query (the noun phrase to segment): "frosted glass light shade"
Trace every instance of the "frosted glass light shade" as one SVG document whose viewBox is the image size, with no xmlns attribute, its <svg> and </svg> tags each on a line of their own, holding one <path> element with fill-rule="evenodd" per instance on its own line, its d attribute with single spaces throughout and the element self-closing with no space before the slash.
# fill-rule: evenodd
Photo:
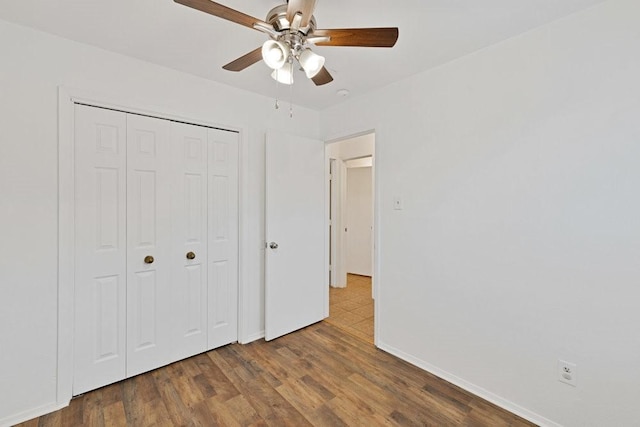
<svg viewBox="0 0 640 427">
<path fill-rule="evenodd" d="M 283 43 L 279 41 L 273 40 L 268 40 L 263 44 L 262 51 L 262 56 L 265 63 L 271 68 L 275 70 L 281 68 L 285 63 L 289 55 L 290 51 L 289 47 Z"/>
<path fill-rule="evenodd" d="M 271 77 L 276 80 L 280 83 L 289 85 L 293 84 L 293 63 L 286 63 L 279 69 L 272 71 Z"/>
<path fill-rule="evenodd" d="M 325 62 L 325 58 L 313 52 L 309 49 L 305 49 L 299 56 L 299 61 L 301 65 L 304 70 L 307 77 L 312 78 L 320 72 L 323 67 Z"/>
</svg>

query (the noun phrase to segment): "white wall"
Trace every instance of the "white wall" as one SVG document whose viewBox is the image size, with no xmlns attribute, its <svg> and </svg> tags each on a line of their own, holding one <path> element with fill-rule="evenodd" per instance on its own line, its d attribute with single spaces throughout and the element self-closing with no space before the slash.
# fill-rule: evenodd
<svg viewBox="0 0 640 427">
<path fill-rule="evenodd" d="M 239 128 L 243 138 L 242 197 L 246 242 L 242 256 L 247 264 L 246 288 L 242 304 L 246 316 L 242 319 L 245 340 L 258 337 L 263 333 L 263 255 L 262 248 L 264 232 L 264 135 L 267 128 L 315 138 L 319 136 L 318 113 L 300 108 L 295 108 L 295 120 L 290 120 L 287 111 L 273 111 L 273 100 L 36 31 L 0 21 L 0 51 L 2 55 L 0 72 L 0 286 L 0 426 L 42 412 L 64 401 L 64 396 L 56 396 L 57 278 L 58 255 L 57 178 L 58 86 L 62 85 L 122 100 L 124 104 Z"/>
<path fill-rule="evenodd" d="M 322 128 L 327 140 L 375 127 L 379 214 L 379 345 L 542 424 L 558 423 L 569 426 L 637 425 L 640 376 L 640 283 L 640 34 L 640 9 L 637 0 L 613 0 L 383 89 L 328 110 L 322 113 Z M 557 382 L 556 363 L 558 358 L 577 363 L 577 388 Z M 404 210 L 394 211 L 391 204 L 395 195 L 403 197 Z"/>
<path fill-rule="evenodd" d="M 347 252 L 346 256 L 347 272 L 367 276 L 372 276 L 372 237 L 373 215 L 373 201 L 372 166 L 367 167 L 347 167 L 347 194 L 346 198 L 347 220 Z"/>
</svg>

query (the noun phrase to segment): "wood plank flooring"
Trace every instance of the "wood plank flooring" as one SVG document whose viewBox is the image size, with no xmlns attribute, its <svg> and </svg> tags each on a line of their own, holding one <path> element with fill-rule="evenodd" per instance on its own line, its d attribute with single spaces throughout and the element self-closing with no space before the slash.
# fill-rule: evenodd
<svg viewBox="0 0 640 427">
<path fill-rule="evenodd" d="M 271 342 L 261 340 L 247 345 L 232 344 L 85 394 L 72 400 L 69 407 L 20 425 L 25 427 L 48 426 L 332 426 L 531 426 L 528 422 L 390 355 L 326 322 L 321 322 Z"/>
</svg>

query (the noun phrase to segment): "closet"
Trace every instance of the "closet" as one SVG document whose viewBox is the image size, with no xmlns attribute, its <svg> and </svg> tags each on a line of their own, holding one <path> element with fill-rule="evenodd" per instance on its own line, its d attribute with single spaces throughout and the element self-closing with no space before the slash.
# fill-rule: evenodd
<svg viewBox="0 0 640 427">
<path fill-rule="evenodd" d="M 75 214 L 74 366 L 73 395 L 79 394 L 229 343 L 237 340 L 238 258 L 238 134 L 234 132 L 89 106 L 76 104 L 74 132 Z"/>
</svg>

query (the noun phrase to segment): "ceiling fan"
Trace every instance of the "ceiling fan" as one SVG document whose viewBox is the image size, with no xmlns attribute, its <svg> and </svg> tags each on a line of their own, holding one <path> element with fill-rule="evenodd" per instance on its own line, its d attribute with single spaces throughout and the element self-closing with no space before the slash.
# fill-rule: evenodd
<svg viewBox="0 0 640 427">
<path fill-rule="evenodd" d="M 313 52 L 309 46 L 394 47 L 398 37 L 398 28 L 317 29 L 314 15 L 316 0 L 291 0 L 270 10 L 265 21 L 256 18 L 210 0 L 173 0 L 178 3 L 195 9 L 265 33 L 271 37 L 262 46 L 223 66 L 226 71 L 241 71 L 262 59 L 273 70 L 272 77 L 281 83 L 293 84 L 294 62 L 298 62 L 306 75 L 318 86 L 330 83 L 334 79 L 324 66 L 325 58 Z"/>
</svg>

